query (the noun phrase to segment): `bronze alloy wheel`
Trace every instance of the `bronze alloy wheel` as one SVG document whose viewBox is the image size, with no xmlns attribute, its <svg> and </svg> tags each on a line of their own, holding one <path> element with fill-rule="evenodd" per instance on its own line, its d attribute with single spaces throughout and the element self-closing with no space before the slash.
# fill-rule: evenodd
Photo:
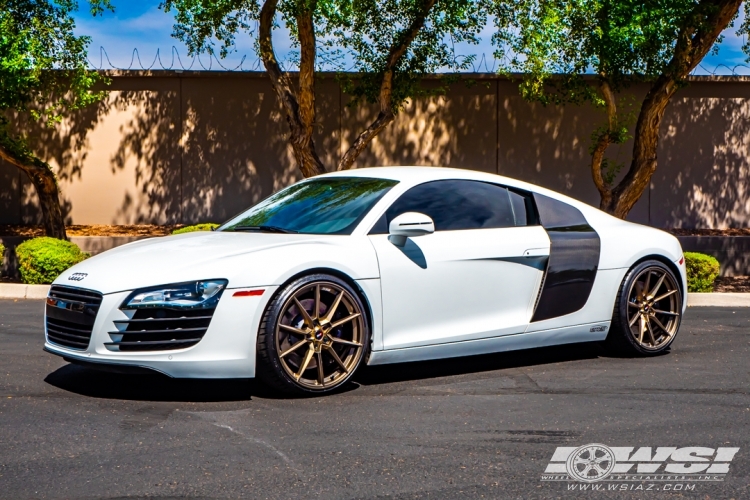
<svg viewBox="0 0 750 500">
<path fill-rule="evenodd" d="M 605 342 L 612 354 L 629 356 L 633 355 L 650 356 L 657 355 L 667 350 L 675 338 L 679 329 L 683 304 L 681 287 L 675 274 L 663 261 L 648 260 L 639 263 L 629 270 L 622 282 L 615 304 L 610 330 Z"/>
<path fill-rule="evenodd" d="M 362 362 L 369 344 L 369 330 L 361 301 L 354 290 L 345 282 L 333 276 L 315 275 L 299 279 L 284 288 L 269 306 L 259 336 L 259 376 L 267 383 L 286 392 L 316 394 L 330 391 L 342 385 L 347 381 Z"/>
<path fill-rule="evenodd" d="M 632 281 L 628 294 L 627 313 L 628 325 L 630 332 L 638 346 L 647 351 L 656 351 L 669 344 L 679 328 L 681 305 L 679 289 L 673 274 L 661 266 L 649 266 L 639 272 Z"/>
</svg>

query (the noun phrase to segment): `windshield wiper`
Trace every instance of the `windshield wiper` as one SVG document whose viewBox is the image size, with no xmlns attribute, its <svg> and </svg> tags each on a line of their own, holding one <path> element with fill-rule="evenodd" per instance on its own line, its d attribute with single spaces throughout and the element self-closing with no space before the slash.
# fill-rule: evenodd
<svg viewBox="0 0 750 500">
<path fill-rule="evenodd" d="M 261 225 L 259 226 L 236 226 L 229 229 L 232 231 L 254 231 L 265 232 L 278 233 L 291 234 L 298 233 L 298 231 L 290 230 L 275 226 L 265 225 Z"/>
</svg>

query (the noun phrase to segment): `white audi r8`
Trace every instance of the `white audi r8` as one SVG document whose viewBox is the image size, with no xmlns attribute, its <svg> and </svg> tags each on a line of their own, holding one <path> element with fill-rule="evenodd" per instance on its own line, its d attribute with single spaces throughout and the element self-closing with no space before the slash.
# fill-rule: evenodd
<svg viewBox="0 0 750 500">
<path fill-rule="evenodd" d="M 611 347 L 634 355 L 654 355 L 668 348 L 676 336 L 686 304 L 686 275 L 681 247 L 676 238 L 664 232 L 617 219 L 579 201 L 527 183 L 481 172 L 431 167 L 378 167 L 326 174 L 297 183 L 273 195 L 213 231 L 142 240 L 97 255 L 67 270 L 53 283 L 46 304 L 46 350 L 71 362 L 118 370 L 147 368 L 175 377 L 258 377 L 275 388 L 292 393 L 325 393 L 345 384 L 360 366 L 471 355 L 576 342 L 605 341 Z"/>
</svg>

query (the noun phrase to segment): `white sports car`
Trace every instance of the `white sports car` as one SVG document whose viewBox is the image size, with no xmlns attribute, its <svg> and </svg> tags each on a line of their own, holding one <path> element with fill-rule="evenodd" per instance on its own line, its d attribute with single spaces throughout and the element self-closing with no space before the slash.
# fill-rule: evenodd
<svg viewBox="0 0 750 500">
<path fill-rule="evenodd" d="M 563 195 L 509 178 L 473 171 L 424 167 L 378 167 L 328 174 L 301 181 L 275 194 L 211 232 L 197 232 L 130 243 L 89 259 L 64 272 L 52 285 L 46 305 L 46 350 L 71 362 L 118 370 L 150 369 L 175 377 L 258 377 L 275 388 L 292 393 L 325 393 L 345 384 L 363 362 L 371 365 L 471 355 L 576 342 L 603 341 L 624 353 L 647 356 L 665 351 L 675 339 L 686 304 L 686 276 L 681 246 L 673 236 L 655 229 L 623 221 Z"/>
</svg>

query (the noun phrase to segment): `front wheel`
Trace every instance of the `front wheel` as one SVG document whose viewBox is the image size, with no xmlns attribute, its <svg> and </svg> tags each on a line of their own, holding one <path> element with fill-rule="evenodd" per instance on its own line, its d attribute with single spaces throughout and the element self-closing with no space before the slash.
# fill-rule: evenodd
<svg viewBox="0 0 750 500">
<path fill-rule="evenodd" d="M 364 311 L 364 306 L 357 293 L 344 281 L 331 275 L 317 274 L 300 278 L 284 287 L 267 307 L 258 336 L 258 376 L 264 383 L 287 393 L 302 394 L 320 394 L 330 392 L 344 385 L 352 376 L 363 360 L 370 341 L 370 334 Z"/>
<path fill-rule="evenodd" d="M 649 260 L 638 264 L 628 272 L 620 288 L 614 310 L 611 329 L 606 341 L 609 347 L 621 354 L 648 356 L 664 352 L 674 340 L 680 325 L 682 309 L 682 298 L 677 279 L 671 269 L 659 261 Z"/>
</svg>

